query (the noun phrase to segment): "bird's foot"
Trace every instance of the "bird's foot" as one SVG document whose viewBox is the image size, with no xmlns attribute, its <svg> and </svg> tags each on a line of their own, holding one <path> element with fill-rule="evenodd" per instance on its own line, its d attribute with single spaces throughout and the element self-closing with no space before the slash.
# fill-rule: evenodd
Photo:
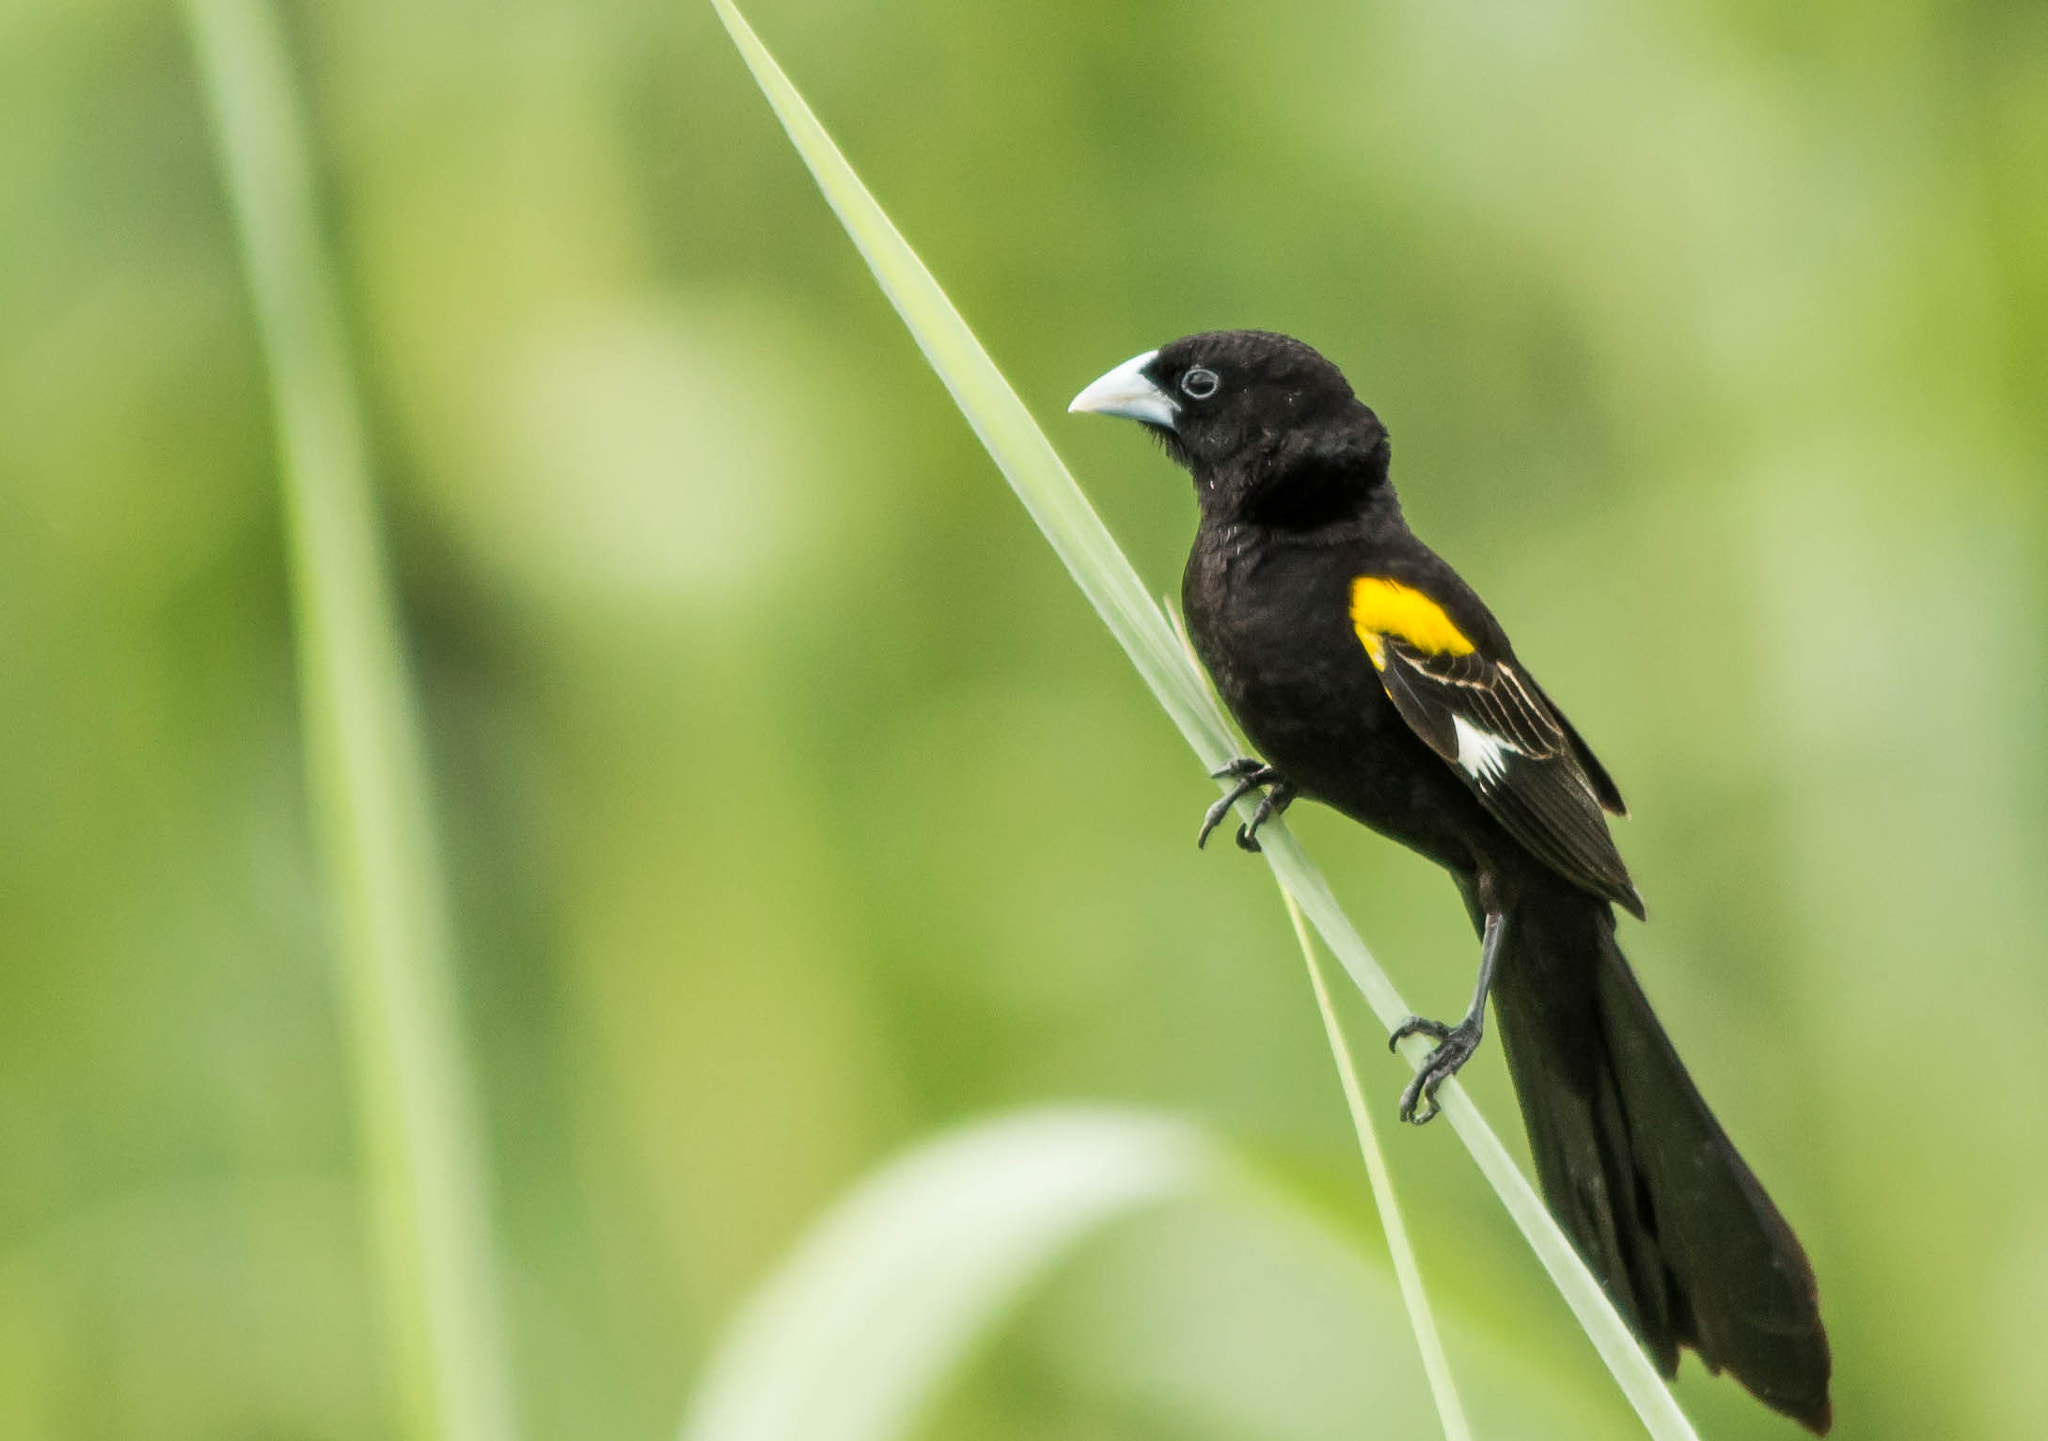
<svg viewBox="0 0 2048 1441">
<path fill-rule="evenodd" d="M 1283 813 L 1295 797 L 1296 791 L 1283 780 L 1271 785 L 1256 808 L 1250 821 L 1239 826 L 1235 836 L 1236 844 L 1246 852 L 1257 853 L 1262 849 L 1256 837 L 1258 832 L 1268 820 Z"/>
<path fill-rule="evenodd" d="M 1411 1017 L 1395 1028 L 1389 1039 L 1390 1050 L 1410 1035 L 1427 1034 L 1439 1043 L 1401 1094 L 1398 1114 L 1403 1122 L 1420 1125 L 1432 1120 L 1440 1109 L 1436 1099 L 1437 1089 L 1467 1062 L 1476 1051 L 1482 1038 L 1482 1028 L 1468 1019 L 1454 1026 L 1420 1017 Z"/>
<path fill-rule="evenodd" d="M 1209 835 L 1225 818 L 1236 803 L 1252 791 L 1269 786 L 1273 789 L 1263 797 L 1250 825 L 1238 827 L 1237 842 L 1242 848 L 1253 851 L 1259 850 L 1255 837 L 1258 827 L 1290 802 L 1294 793 L 1281 779 L 1278 770 L 1252 757 L 1240 757 L 1211 774 L 1214 778 L 1236 782 L 1225 795 L 1206 810 L 1197 838 L 1197 848 L 1203 847 Z"/>
</svg>

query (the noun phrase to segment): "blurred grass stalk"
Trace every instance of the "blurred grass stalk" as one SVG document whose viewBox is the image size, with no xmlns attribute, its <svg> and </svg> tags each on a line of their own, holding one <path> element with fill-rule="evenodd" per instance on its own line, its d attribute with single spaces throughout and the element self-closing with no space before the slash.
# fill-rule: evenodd
<svg viewBox="0 0 2048 1441">
<path fill-rule="evenodd" d="M 1208 771 L 1214 771 L 1241 752 L 1226 718 L 1167 621 L 1026 408 L 929 272 L 861 182 L 800 95 L 730 0 L 710 0 L 816 182 L 940 379 L 1062 561 Z M 1697 1437 L 1668 1388 L 1492 1129 L 1454 1079 L 1440 1091 L 1442 1110 L 1530 1244 L 1651 1435 L 1665 1441 Z M 1261 834 L 1265 855 L 1281 886 L 1299 904 L 1383 1023 L 1390 1029 L 1411 1013 L 1290 832 L 1271 823 Z M 1401 1053 L 1417 1067 L 1430 1050 L 1427 1038 L 1411 1037 Z"/>
<path fill-rule="evenodd" d="M 1282 897 L 1302 953 L 1356 1133 L 1407 1315 L 1416 1339 L 1446 1441 L 1471 1441 L 1471 1433 L 1420 1273 L 1377 1133 L 1366 1105 L 1356 1065 L 1331 998 L 1306 919 L 1293 895 L 1282 885 Z"/>
<path fill-rule="evenodd" d="M 450 930 L 428 810 L 426 769 L 395 611 L 379 546 L 365 435 L 330 277 L 317 233 L 312 176 L 281 30 L 263 0 L 190 0 L 187 12 L 270 375 L 280 459 L 307 758 L 351 1046 L 387 1334 L 406 1434 L 456 1441 L 504 1441 L 514 1435 L 514 1409 L 495 1274 L 482 1135 L 452 994 Z"/>
</svg>

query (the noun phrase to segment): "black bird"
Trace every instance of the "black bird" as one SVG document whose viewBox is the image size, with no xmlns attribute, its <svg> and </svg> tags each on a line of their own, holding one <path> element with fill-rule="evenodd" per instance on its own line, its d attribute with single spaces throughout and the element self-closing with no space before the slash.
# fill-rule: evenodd
<svg viewBox="0 0 2048 1441">
<path fill-rule="evenodd" d="M 1237 784 L 1203 819 L 1198 845 L 1238 798 L 1263 787 L 1262 801 L 1238 843 L 1257 850 L 1257 826 L 1299 796 L 1325 803 L 1449 870 L 1482 939 L 1477 985 L 1468 1013 L 1455 1025 L 1411 1017 L 1391 1039 L 1424 1032 L 1438 1044 L 1399 1102 L 1403 1120 L 1428 1121 L 1437 1087 L 1476 1051 L 1491 994 L 1547 1204 L 1665 1374 L 1675 1374 L 1680 1346 L 1692 1347 L 1713 1372 L 1726 1368 L 1764 1403 L 1824 1435 L 1831 1423 L 1830 1360 L 1812 1270 L 1797 1239 L 1703 1101 L 1615 942 L 1614 904 L 1642 918 L 1644 905 L 1611 839 L 1604 813 L 1626 814 L 1617 785 L 1516 655 L 1503 629 L 1469 585 L 1407 527 L 1389 477 L 1389 433 L 1335 366 L 1303 342 L 1261 331 L 1195 334 L 1133 358 L 1084 389 L 1069 408 L 1138 419 L 1194 477 L 1201 520 L 1182 584 L 1184 610 L 1195 649 L 1262 759 L 1242 758 L 1218 775 Z"/>
</svg>

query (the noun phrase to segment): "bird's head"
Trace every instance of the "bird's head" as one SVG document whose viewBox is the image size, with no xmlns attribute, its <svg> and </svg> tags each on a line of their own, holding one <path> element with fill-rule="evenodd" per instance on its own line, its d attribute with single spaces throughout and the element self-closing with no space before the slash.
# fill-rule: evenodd
<svg viewBox="0 0 2048 1441">
<path fill-rule="evenodd" d="M 1194 334 L 1130 359 L 1087 386 L 1068 409 L 1119 416 L 1142 422 L 1193 475 L 1204 510 L 1281 520 L 1304 506 L 1316 512 L 1384 485 L 1389 449 L 1386 431 L 1372 411 L 1358 400 L 1338 368 L 1302 341 L 1264 331 L 1238 330 Z"/>
</svg>

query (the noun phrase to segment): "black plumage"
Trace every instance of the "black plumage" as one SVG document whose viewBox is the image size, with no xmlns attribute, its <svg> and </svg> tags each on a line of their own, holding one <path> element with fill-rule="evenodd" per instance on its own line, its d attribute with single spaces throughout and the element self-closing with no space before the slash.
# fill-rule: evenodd
<svg viewBox="0 0 2048 1441">
<path fill-rule="evenodd" d="M 1480 979 L 1471 1010 L 1457 1025 L 1413 1019 L 1395 1034 L 1430 1033 L 1440 1044 L 1402 1097 L 1403 1119 L 1429 1120 L 1437 1086 L 1475 1051 L 1491 993 L 1547 1203 L 1667 1375 L 1685 1346 L 1818 1434 L 1830 1427 L 1830 1357 L 1811 1270 L 1798 1241 L 1698 1094 L 1617 945 L 1613 904 L 1643 915 L 1643 903 L 1609 834 L 1605 814 L 1625 814 L 1619 788 L 1517 657 L 1503 629 L 1468 585 L 1408 529 L 1390 480 L 1388 433 L 1335 367 L 1307 345 L 1269 332 L 1231 331 L 1189 336 L 1126 363 L 1085 390 L 1072 407 L 1142 420 L 1194 478 L 1201 520 L 1184 578 L 1183 603 L 1194 647 L 1261 758 L 1236 764 L 1237 794 L 1264 786 L 1263 818 L 1300 796 L 1323 802 L 1450 870 L 1482 936 Z M 1240 830 L 1240 843 L 1256 849 L 1256 823 Z M 1202 835 L 1227 812 L 1213 806 Z"/>
</svg>

